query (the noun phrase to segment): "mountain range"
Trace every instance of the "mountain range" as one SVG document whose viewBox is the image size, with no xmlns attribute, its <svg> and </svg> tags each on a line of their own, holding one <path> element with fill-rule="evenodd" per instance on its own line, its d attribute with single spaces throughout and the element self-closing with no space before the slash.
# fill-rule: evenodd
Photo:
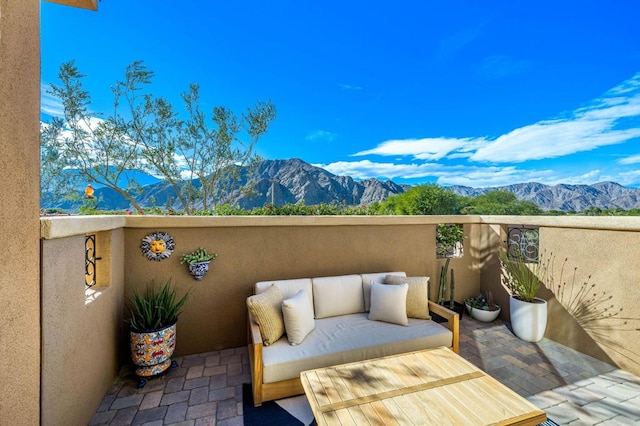
<svg viewBox="0 0 640 426">
<path fill-rule="evenodd" d="M 227 193 L 222 201 L 247 209 L 261 207 L 270 202 L 280 205 L 302 201 L 307 205 L 336 202 L 351 205 L 365 205 L 385 200 L 388 196 L 402 193 L 412 186 L 395 183 L 390 180 L 383 181 L 376 179 L 355 180 L 348 176 L 339 176 L 298 159 L 266 160 L 253 170 L 243 170 L 241 174 L 243 182 L 251 181 L 255 182 L 254 190 L 250 196 L 239 191 Z M 532 182 L 498 187 L 478 188 L 455 186 L 449 187 L 457 194 L 467 196 L 477 196 L 493 190 L 504 190 L 514 193 L 518 199 L 532 201 L 544 210 L 581 211 L 590 207 L 598 207 L 603 209 L 618 208 L 627 209 L 640 208 L 640 189 L 628 188 L 613 182 L 603 182 L 590 185 L 574 185 L 560 184 L 551 186 Z M 172 191 L 166 183 L 150 176 L 141 175 L 141 171 L 133 171 L 139 183 L 152 182 L 143 186 L 144 191 L 139 200 L 141 206 L 170 206 L 175 209 L 181 209 L 180 205 L 170 201 Z M 129 208 L 129 203 L 112 189 L 96 186 L 95 195 L 99 201 L 99 208 L 103 210 L 119 210 Z M 44 195 L 42 202 L 42 207 L 56 207 L 75 212 L 79 207 L 82 201 L 68 201 L 54 202 Z"/>
</svg>

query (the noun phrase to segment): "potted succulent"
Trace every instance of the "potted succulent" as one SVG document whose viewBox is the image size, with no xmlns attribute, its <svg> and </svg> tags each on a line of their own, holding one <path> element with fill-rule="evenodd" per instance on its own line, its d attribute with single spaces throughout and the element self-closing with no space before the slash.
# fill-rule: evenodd
<svg viewBox="0 0 640 426">
<path fill-rule="evenodd" d="M 540 258 L 537 262 L 526 262 L 520 253 L 509 259 L 506 250 L 501 250 L 500 255 L 501 265 L 504 271 L 503 280 L 510 293 L 510 315 L 512 328 L 515 335 L 521 339 L 530 342 L 537 342 L 541 340 L 546 329 L 547 319 L 547 301 L 536 296 L 541 282 L 545 279 L 547 268 Z"/>
<path fill-rule="evenodd" d="M 179 298 L 177 289 L 169 279 L 158 288 L 152 280 L 142 292 L 134 288 L 132 297 L 128 299 L 128 310 L 129 314 L 125 321 L 129 325 L 131 356 L 134 363 L 138 368 L 135 373 L 140 379 L 137 387 L 143 387 L 146 383 L 146 379 L 164 373 L 172 364 L 171 357 L 175 349 L 176 329 L 177 320 L 185 303 L 191 294 L 191 289 Z"/>
<path fill-rule="evenodd" d="M 475 297 L 470 297 L 464 300 L 468 313 L 475 319 L 484 322 L 490 322 L 494 320 L 499 316 L 501 309 L 494 301 L 491 292 L 487 293 L 483 293 Z"/>
<path fill-rule="evenodd" d="M 206 249 L 202 247 L 201 247 L 190 253 L 183 254 L 180 259 L 180 264 L 186 263 L 188 264 L 189 270 L 196 280 L 201 280 L 208 271 L 210 266 L 210 262 L 216 259 L 218 255 L 217 253 L 208 253 Z"/>
</svg>

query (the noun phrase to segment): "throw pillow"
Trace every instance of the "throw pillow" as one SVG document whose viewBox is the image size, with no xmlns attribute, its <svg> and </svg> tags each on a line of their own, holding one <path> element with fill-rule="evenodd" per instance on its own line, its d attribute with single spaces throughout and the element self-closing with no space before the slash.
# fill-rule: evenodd
<svg viewBox="0 0 640 426">
<path fill-rule="evenodd" d="M 385 279 L 385 283 L 395 285 L 406 283 L 409 285 L 407 296 L 407 316 L 412 318 L 425 319 L 431 319 L 428 306 L 429 290 L 429 277 L 405 277 L 393 275 L 387 275 Z"/>
<path fill-rule="evenodd" d="M 264 345 L 267 346 L 277 341 L 284 333 L 284 325 L 282 313 L 282 307 L 283 297 L 281 292 L 277 286 L 273 285 L 260 294 L 250 296 L 247 300 L 247 306 L 250 313 L 255 322 L 259 325 L 261 335 Z"/>
<path fill-rule="evenodd" d="M 298 293 L 282 302 L 282 309 L 285 329 L 288 340 L 291 345 L 297 345 L 301 343 L 311 331 L 315 328 L 313 305 L 306 289 L 301 289 Z"/>
<path fill-rule="evenodd" d="M 371 284 L 371 304 L 368 319 L 373 320 L 386 322 L 409 326 L 406 310 L 406 301 L 408 289 L 408 284 L 393 285 L 389 285 L 373 282 Z"/>
<path fill-rule="evenodd" d="M 402 276 L 406 276 L 405 272 L 398 271 L 394 272 L 387 272 L 373 273 L 361 274 L 363 290 L 365 309 L 366 312 L 369 312 L 370 308 L 370 283 L 373 282 L 384 283 L 386 275 Z"/>
</svg>

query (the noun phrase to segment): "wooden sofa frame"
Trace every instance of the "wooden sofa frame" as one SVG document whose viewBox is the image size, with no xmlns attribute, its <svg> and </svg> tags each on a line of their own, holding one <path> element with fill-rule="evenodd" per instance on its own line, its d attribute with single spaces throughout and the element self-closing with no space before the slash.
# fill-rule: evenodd
<svg viewBox="0 0 640 426">
<path fill-rule="evenodd" d="M 258 324 L 249 315 L 248 322 L 248 350 L 252 381 L 252 389 L 255 407 L 260 406 L 263 402 L 303 394 L 304 391 L 299 377 L 287 380 L 271 383 L 263 383 L 263 374 L 262 353 L 263 345 Z M 455 312 L 444 307 L 434 302 L 429 301 L 429 309 L 431 313 L 434 313 L 444 318 L 448 321 L 448 329 L 453 333 L 452 345 L 451 349 L 458 354 L 459 348 L 459 315 Z"/>
</svg>

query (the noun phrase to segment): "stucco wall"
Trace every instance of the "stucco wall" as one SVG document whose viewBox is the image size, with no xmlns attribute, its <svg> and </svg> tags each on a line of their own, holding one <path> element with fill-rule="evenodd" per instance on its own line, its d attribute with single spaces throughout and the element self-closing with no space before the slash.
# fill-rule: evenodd
<svg viewBox="0 0 640 426">
<path fill-rule="evenodd" d="M 97 246 L 97 255 L 103 258 L 98 263 L 98 277 L 108 277 L 110 282 L 99 281 L 93 291 L 85 292 L 85 240 L 84 235 L 42 241 L 42 260 L 43 264 L 42 285 L 43 304 L 42 315 L 42 425 L 87 424 L 110 387 L 119 369 L 121 353 L 119 345 L 121 341 L 124 277 L 124 229 L 103 232 L 100 240 L 110 240 Z"/>
<path fill-rule="evenodd" d="M 540 243 L 546 257 L 552 261 L 551 278 L 546 282 L 547 288 L 540 293 L 549 301 L 549 323 L 545 336 L 603 360 L 609 360 L 623 368 L 640 374 L 640 266 L 637 261 L 640 257 L 640 232 L 626 232 L 606 230 L 582 230 L 544 227 L 540 232 Z"/>
<path fill-rule="evenodd" d="M 2 237 L 3 252 L 0 270 L 0 356 L 3 365 L 0 369 L 0 424 L 38 424 L 39 418 L 40 357 L 39 258 L 39 92 L 40 85 L 39 0 L 0 0 L 0 171 L 0 230 Z"/>
<path fill-rule="evenodd" d="M 210 227 L 191 228 L 159 227 L 126 230 L 126 293 L 128 297 L 133 287 L 144 287 L 149 280 L 155 279 L 158 283 L 170 278 L 184 291 L 192 287 L 195 291 L 178 322 L 176 353 L 181 354 L 197 353 L 221 348 L 236 347 L 246 344 L 246 298 L 252 294 L 253 284 L 262 280 L 295 278 L 399 270 L 411 275 L 429 275 L 433 285 L 437 285 L 441 261 L 435 258 L 435 224 L 402 225 L 402 220 L 397 220 L 395 225 L 316 225 L 313 218 L 307 218 L 308 226 L 269 226 L 269 222 L 278 223 L 283 218 L 263 218 L 261 226 L 227 227 L 219 220 L 212 220 Z M 140 249 L 141 239 L 151 231 L 166 231 L 175 239 L 176 251 L 170 258 L 159 262 L 146 260 Z M 457 296 L 459 300 L 478 291 L 480 283 L 480 270 L 473 265 L 474 257 L 467 255 L 450 263 L 456 272 Z M 186 266 L 179 263 L 179 256 L 200 246 L 219 253 L 219 258 L 212 263 L 212 268 L 202 281 L 195 281 L 189 274 Z"/>
<path fill-rule="evenodd" d="M 548 322 L 545 337 L 620 367 L 636 374 L 640 374 L 640 301 L 638 296 L 640 267 L 636 261 L 640 254 L 640 218 L 586 217 L 569 218 L 483 217 L 489 224 L 484 226 L 479 247 L 495 247 L 506 241 L 506 223 L 540 226 L 540 246 L 543 262 L 550 262 L 549 275 L 537 295 L 548 301 Z M 496 253 L 492 250 L 482 265 L 481 286 L 484 291 L 492 291 L 497 303 L 503 307 L 501 318 L 509 322 L 509 294 L 501 284 L 501 271 Z"/>
</svg>

